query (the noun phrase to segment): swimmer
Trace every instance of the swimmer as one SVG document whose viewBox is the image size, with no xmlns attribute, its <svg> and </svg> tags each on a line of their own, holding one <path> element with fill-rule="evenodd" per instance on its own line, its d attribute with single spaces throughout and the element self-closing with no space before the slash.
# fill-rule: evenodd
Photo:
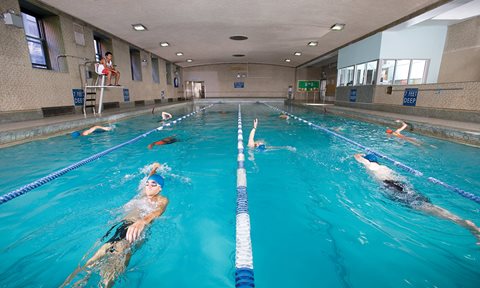
<svg viewBox="0 0 480 288">
<path fill-rule="evenodd" d="M 251 149 L 257 149 L 261 151 L 262 151 L 266 149 L 266 145 L 264 141 L 255 141 L 254 139 L 258 123 L 258 119 L 255 119 L 253 122 L 253 127 L 250 133 L 248 142 L 247 146 Z"/>
<path fill-rule="evenodd" d="M 112 127 L 96 126 L 94 126 L 82 132 L 76 131 L 71 133 L 72 138 L 76 138 L 80 136 L 87 136 L 95 132 L 99 133 L 112 130 Z"/>
<path fill-rule="evenodd" d="M 287 115 L 283 113 L 279 115 L 279 118 L 282 119 L 288 120 L 290 117 Z"/>
<path fill-rule="evenodd" d="M 170 136 L 165 138 L 164 138 L 158 141 L 152 143 L 147 146 L 149 148 L 147 149 L 151 149 L 155 146 L 160 145 L 172 144 L 178 141 L 175 136 Z"/>
<path fill-rule="evenodd" d="M 262 152 L 262 151 L 269 150 L 280 149 L 284 149 L 288 150 L 292 152 L 296 152 L 296 148 L 295 147 L 287 146 L 266 146 L 266 145 L 265 141 L 260 140 L 256 141 L 254 139 L 258 123 L 258 119 L 255 119 L 253 123 L 253 127 L 250 133 L 248 143 L 247 145 L 250 149 Z"/>
<path fill-rule="evenodd" d="M 378 163 L 378 159 L 376 155 L 372 154 L 361 155 L 360 153 L 353 156 L 357 161 L 364 165 L 367 169 L 376 179 L 383 184 L 385 193 L 387 197 L 404 205 L 410 208 L 424 212 L 437 217 L 449 220 L 469 230 L 477 239 L 477 245 L 480 245 L 480 228 L 475 225 L 472 221 L 463 219 L 447 210 L 431 203 L 429 198 L 414 191 L 408 187 L 405 183 L 401 181 L 394 171 L 387 167 Z"/>
<path fill-rule="evenodd" d="M 74 287 L 86 285 L 91 273 L 98 270 L 101 277 L 101 281 L 98 286 L 101 287 L 111 287 L 118 276 L 123 273 L 129 262 L 132 252 L 132 248 L 138 244 L 140 236 L 147 226 L 154 220 L 163 214 L 168 204 L 168 199 L 160 194 L 164 186 L 164 178 L 155 172 L 162 166 L 158 163 L 153 163 L 152 167 L 140 197 L 136 197 L 127 203 L 124 207 L 126 215 L 123 219 L 116 224 L 103 236 L 102 240 L 104 243 L 86 263 L 83 267 L 78 267 L 65 281 L 61 287 L 71 284 L 70 283 L 80 271 L 86 271 L 87 275 L 73 285 Z"/>
<path fill-rule="evenodd" d="M 398 120 L 394 121 L 403 125 L 398 129 L 394 131 L 390 129 L 387 129 L 386 132 L 387 134 L 392 135 L 405 140 L 415 145 L 420 146 L 422 143 L 416 139 L 402 135 L 401 132 L 408 127 L 408 123 L 407 125 L 404 121 Z"/>
<path fill-rule="evenodd" d="M 162 115 L 162 119 L 157 122 L 162 122 L 163 124 L 163 122 L 168 120 L 172 118 L 173 117 L 170 113 L 166 112 L 162 112 L 161 115 Z"/>
</svg>

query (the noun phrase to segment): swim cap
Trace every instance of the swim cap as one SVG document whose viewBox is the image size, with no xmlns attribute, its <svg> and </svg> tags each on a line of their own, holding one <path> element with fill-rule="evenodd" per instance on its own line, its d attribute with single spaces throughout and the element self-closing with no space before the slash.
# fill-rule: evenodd
<svg viewBox="0 0 480 288">
<path fill-rule="evenodd" d="M 146 180 L 151 180 L 156 182 L 157 183 L 163 188 L 164 186 L 164 178 L 161 176 L 157 174 L 154 174 L 147 178 L 149 179 Z"/>
<path fill-rule="evenodd" d="M 257 149 L 262 151 L 266 149 L 266 145 L 265 144 L 261 144 L 257 146 Z"/>
<path fill-rule="evenodd" d="M 81 134 L 79 131 L 76 131 L 71 133 L 72 138 L 76 138 L 82 135 Z"/>
<path fill-rule="evenodd" d="M 391 134 L 393 133 L 393 130 L 389 129 L 388 130 L 387 128 L 386 133 Z"/>
<path fill-rule="evenodd" d="M 367 154 L 364 156 L 362 157 L 364 158 L 370 162 L 373 162 L 378 163 L 378 159 L 376 155 L 369 153 L 371 154 Z"/>
</svg>

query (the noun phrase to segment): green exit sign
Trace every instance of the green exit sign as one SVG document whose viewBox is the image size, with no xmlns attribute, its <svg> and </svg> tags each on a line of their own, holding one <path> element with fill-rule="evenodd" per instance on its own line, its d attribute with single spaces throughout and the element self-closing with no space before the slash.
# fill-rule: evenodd
<svg viewBox="0 0 480 288">
<path fill-rule="evenodd" d="M 308 91 L 306 92 L 313 91 L 319 91 L 320 87 L 320 81 L 318 80 L 298 80 L 297 92 L 298 91 Z"/>
</svg>

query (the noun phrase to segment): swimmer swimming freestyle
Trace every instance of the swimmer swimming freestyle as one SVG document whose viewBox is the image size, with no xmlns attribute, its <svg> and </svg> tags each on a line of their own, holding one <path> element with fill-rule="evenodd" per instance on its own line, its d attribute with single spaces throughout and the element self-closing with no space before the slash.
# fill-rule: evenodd
<svg viewBox="0 0 480 288">
<path fill-rule="evenodd" d="M 400 180 L 393 170 L 384 165 L 379 164 L 377 156 L 371 153 L 365 155 L 359 154 L 355 154 L 354 157 L 357 161 L 365 166 L 370 174 L 383 185 L 386 197 L 392 200 L 400 203 L 410 208 L 424 212 L 437 217 L 449 220 L 469 230 L 477 239 L 477 245 L 480 245 L 480 228 L 475 225 L 472 221 L 463 219 L 449 211 L 436 205 L 432 204 L 429 198 L 414 191 L 404 182 Z"/>
</svg>

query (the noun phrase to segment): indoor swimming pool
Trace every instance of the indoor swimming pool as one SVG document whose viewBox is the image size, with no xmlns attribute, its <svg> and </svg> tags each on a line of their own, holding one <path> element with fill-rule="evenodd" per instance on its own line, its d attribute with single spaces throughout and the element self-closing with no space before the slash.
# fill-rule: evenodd
<svg viewBox="0 0 480 288">
<path fill-rule="evenodd" d="M 166 178 L 162 194 L 170 200 L 166 212 L 147 229 L 125 272 L 115 283 L 115 287 L 235 287 L 235 230 L 238 104 L 214 104 L 202 112 L 200 104 L 165 109 L 177 118 L 195 111 L 199 112 L 183 120 L 112 152 L 0 206 L 0 253 L 0 287 L 59 287 L 78 265 L 83 265 L 100 245 L 100 240 L 111 226 L 124 217 L 122 206 L 138 194 L 152 163 L 163 163 L 160 173 Z M 267 148 L 263 151 L 245 149 L 245 158 L 254 270 L 256 287 L 478 287 L 480 280 L 480 245 L 476 245 L 477 239 L 466 229 L 452 222 L 411 209 L 386 197 L 384 189 L 352 155 L 365 152 L 342 139 L 291 118 L 286 120 L 279 118 L 279 112 L 261 103 L 247 104 L 241 104 L 245 148 L 254 118 L 259 120 L 255 138 L 265 140 Z M 480 195 L 480 151 L 476 148 L 405 132 L 423 143 L 420 147 L 386 134 L 384 126 L 313 112 L 304 108 L 285 106 L 279 102 L 269 104 L 326 128 L 451 185 L 472 193 Z M 148 114 L 111 124 L 114 131 L 76 138 L 65 135 L 0 149 L 0 186 L 2 195 L 74 163 L 138 136 L 159 126 L 160 114 Z M 477 203 L 383 161 L 400 175 L 409 187 L 431 199 L 432 203 L 480 226 L 480 207 Z M 178 140 L 175 144 L 147 148 L 148 144 L 174 134 Z M 100 276 L 94 271 L 83 285 L 89 288 L 98 284 Z"/>
</svg>

